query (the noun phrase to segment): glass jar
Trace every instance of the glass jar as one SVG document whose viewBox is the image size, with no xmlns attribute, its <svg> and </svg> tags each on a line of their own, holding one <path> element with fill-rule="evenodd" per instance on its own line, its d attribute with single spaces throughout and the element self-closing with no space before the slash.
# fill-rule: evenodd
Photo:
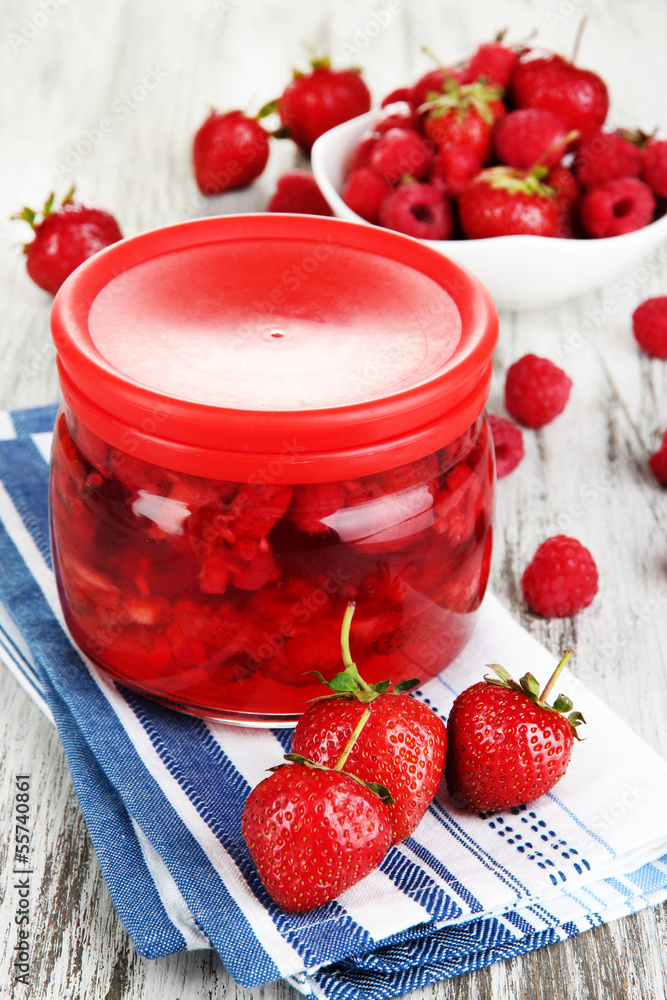
<svg viewBox="0 0 667 1000">
<path fill-rule="evenodd" d="M 488 577 L 492 546 L 493 448 L 484 410 L 498 323 L 491 300 L 476 279 L 430 248 L 386 231 L 330 219 L 260 215 L 199 220 L 126 240 L 91 259 L 63 286 L 54 306 L 52 325 L 64 398 L 54 436 L 50 498 L 53 559 L 65 618 L 77 645 L 119 682 L 179 709 L 238 723 L 292 725 L 309 699 L 323 693 L 313 669 L 328 677 L 341 668 L 340 629 L 346 604 L 356 601 L 351 637 L 352 653 L 366 680 L 434 676 L 456 656 L 470 636 Z"/>
</svg>

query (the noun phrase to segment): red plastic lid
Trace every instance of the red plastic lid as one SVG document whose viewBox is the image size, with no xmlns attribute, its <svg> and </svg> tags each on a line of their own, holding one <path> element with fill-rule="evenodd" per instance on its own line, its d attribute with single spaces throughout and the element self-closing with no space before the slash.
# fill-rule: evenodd
<svg viewBox="0 0 667 1000">
<path fill-rule="evenodd" d="M 490 296 L 474 276 L 430 247 L 386 230 L 323 217 L 259 214 L 208 218 L 149 232 L 112 245 L 83 264 L 65 283 L 55 299 L 51 321 L 63 394 L 74 415 L 103 439 L 146 461 L 183 472 L 239 481 L 324 482 L 380 471 L 427 455 L 464 432 L 482 411 L 489 391 L 492 353 L 497 339 L 497 316 Z"/>
</svg>

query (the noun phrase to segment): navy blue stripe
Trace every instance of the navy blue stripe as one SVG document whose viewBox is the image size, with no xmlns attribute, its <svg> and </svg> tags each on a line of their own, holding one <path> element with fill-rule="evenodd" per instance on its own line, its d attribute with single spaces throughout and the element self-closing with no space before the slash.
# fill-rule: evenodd
<svg viewBox="0 0 667 1000">
<path fill-rule="evenodd" d="M 399 850 L 389 850 L 379 869 L 391 879 L 401 892 L 422 906 L 431 916 L 434 921 L 459 918 L 462 914 L 461 907 L 419 866 Z"/>
<path fill-rule="evenodd" d="M 48 499 L 48 466 L 33 441 L 16 439 L 2 442 L 0 446 L 0 478 L 19 513 L 25 526 L 47 564 L 52 567 L 49 534 Z"/>
<path fill-rule="evenodd" d="M 143 831 L 167 864 L 194 917 L 204 929 L 226 966 L 238 981 L 247 986 L 254 986 L 278 978 L 280 971 L 257 939 L 245 916 L 230 895 L 224 883 L 188 829 L 145 767 L 121 724 L 57 622 L 3 525 L 0 525 L 0 563 L 6 568 L 0 579 L 0 597 L 21 633 L 31 636 L 31 648 L 48 692 L 51 684 L 74 718 L 61 711 L 59 731 L 65 747 L 69 744 L 71 726 L 77 725 L 89 747 Z M 122 920 L 130 919 L 137 898 L 143 890 L 141 886 L 115 885 L 114 874 L 122 844 L 119 840 L 113 860 L 103 866 L 104 852 L 99 856 L 103 874 L 116 893 L 112 898 Z M 143 935 L 150 934 L 150 917 L 148 913 L 146 927 L 137 930 L 136 944 L 139 950 L 145 945 Z M 70 762 L 72 773 L 85 773 L 88 760 L 81 767 L 75 759 Z M 87 823 L 95 818 L 84 811 Z"/>
<path fill-rule="evenodd" d="M 448 979 L 483 968 L 497 961 L 519 955 L 556 942 L 560 938 L 554 930 L 541 931 L 517 940 L 503 940 L 491 946 L 452 957 L 447 946 L 446 929 L 436 933 L 421 941 L 400 961 L 386 973 L 353 970 L 349 964 L 331 967 L 318 973 L 314 978 L 329 1000 L 382 1000 L 400 995 L 438 981 Z"/>
<path fill-rule="evenodd" d="M 59 404 L 57 403 L 41 407 L 9 411 L 18 438 L 26 440 L 34 433 L 42 433 L 54 430 L 53 429 Z"/>
<path fill-rule="evenodd" d="M 448 884 L 451 888 L 467 905 L 472 913 L 480 913 L 484 908 L 481 902 L 447 869 L 445 865 L 421 844 L 412 837 L 408 837 L 405 843 L 416 856 L 427 865 L 444 881 Z"/>
<path fill-rule="evenodd" d="M 229 759 L 202 720 L 181 715 L 161 706 L 150 704 L 131 691 L 122 691 L 148 735 L 158 755 L 238 867 L 249 887 L 268 912 L 279 931 L 304 960 L 304 967 L 318 966 L 376 946 L 373 937 L 355 922 L 338 902 L 333 901 L 308 914 L 288 914 L 274 903 L 261 882 L 240 831 L 243 808 L 251 788 Z M 323 920 L 331 927 L 330 933 L 322 934 Z"/>
</svg>

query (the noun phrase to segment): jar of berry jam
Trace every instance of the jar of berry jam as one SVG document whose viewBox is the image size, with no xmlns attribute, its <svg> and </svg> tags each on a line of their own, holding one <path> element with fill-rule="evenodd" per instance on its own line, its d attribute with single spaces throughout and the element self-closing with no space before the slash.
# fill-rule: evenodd
<svg viewBox="0 0 667 1000">
<path fill-rule="evenodd" d="M 52 327 L 64 400 L 54 434 L 50 498 L 53 558 L 65 619 L 77 644 L 88 657 L 121 683 L 181 710 L 248 725 L 291 725 L 322 687 L 312 670 L 329 677 L 341 667 L 340 630 L 346 604 L 356 601 L 351 637 L 352 654 L 368 681 L 434 676 L 454 658 L 469 638 L 490 570 L 494 469 L 491 437 L 484 412 L 498 321 L 490 296 L 472 275 L 431 248 L 386 230 L 326 218 L 269 214 L 201 219 L 154 231 L 113 245 L 82 265 L 60 290 L 53 308 Z"/>
</svg>

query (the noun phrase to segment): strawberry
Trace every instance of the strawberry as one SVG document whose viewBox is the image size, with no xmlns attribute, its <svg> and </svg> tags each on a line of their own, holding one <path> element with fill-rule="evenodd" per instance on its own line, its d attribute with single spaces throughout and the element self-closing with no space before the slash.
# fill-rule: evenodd
<svg viewBox="0 0 667 1000">
<path fill-rule="evenodd" d="M 374 223 L 379 222 L 379 214 L 384 200 L 391 194 L 392 188 L 388 181 L 377 175 L 371 168 L 363 167 L 350 172 L 345 183 L 341 196 L 346 205 L 359 216 L 367 221 Z"/>
<path fill-rule="evenodd" d="M 307 75 L 295 70 L 292 81 L 277 101 L 265 106 L 261 114 L 269 113 L 277 108 L 283 128 L 280 134 L 288 135 L 308 155 L 317 137 L 339 124 L 371 110 L 371 97 L 359 71 L 355 69 L 337 70 L 332 69 L 328 58 L 311 59 L 312 71 Z"/>
<path fill-rule="evenodd" d="M 541 694 L 537 680 L 528 672 L 517 684 L 504 668 L 496 664 L 489 664 L 498 677 L 489 677 L 465 690 L 455 700 L 448 719 L 449 740 L 446 763 L 446 781 L 453 802 L 472 812 L 494 812 L 528 803 L 549 791 L 563 775 L 568 767 L 578 725 L 585 721 L 580 712 L 572 711 L 572 702 L 561 693 L 551 706 L 547 700 L 560 674 L 573 653 L 567 650 Z"/>
<path fill-rule="evenodd" d="M 35 211 L 27 207 L 14 217 L 28 222 L 34 231 L 34 240 L 24 246 L 28 274 L 39 287 L 54 295 L 68 276 L 84 261 L 105 247 L 122 239 L 122 234 L 114 216 L 102 209 L 73 201 L 75 188 L 72 188 L 65 197 L 60 206 L 54 210 L 54 193 L 50 195 L 43 208 L 40 219 Z"/>
<path fill-rule="evenodd" d="M 516 108 L 540 108 L 551 112 L 561 121 L 566 130 L 577 130 L 584 133 L 601 127 L 606 118 L 609 105 L 607 88 L 603 80 L 593 72 L 581 69 L 557 54 L 538 50 L 528 50 L 519 57 L 511 79 L 511 98 Z"/>
<path fill-rule="evenodd" d="M 393 800 L 388 806 L 392 828 L 392 843 L 397 843 L 410 835 L 425 814 L 439 785 L 445 760 L 447 733 L 442 720 L 426 705 L 403 693 L 418 684 L 417 680 L 404 681 L 389 691 L 390 681 L 369 685 L 362 679 L 351 657 L 349 645 L 350 625 L 355 605 L 350 602 L 344 617 L 341 640 L 345 670 L 337 674 L 328 683 L 319 673 L 320 679 L 335 693 L 311 704 L 299 720 L 293 734 L 292 751 L 325 766 L 338 766 L 365 781 L 378 781 L 388 788 Z"/>
<path fill-rule="evenodd" d="M 429 171 L 434 158 L 434 150 L 433 145 L 412 129 L 400 128 L 396 127 L 384 132 L 371 152 L 369 166 L 381 177 L 391 184 L 396 183 L 406 174 L 416 180 L 424 178 Z"/>
<path fill-rule="evenodd" d="M 558 222 L 558 217 L 553 190 L 544 184 L 541 179 L 547 171 L 545 167 L 537 167 L 532 171 L 522 171 L 512 167 L 498 166 L 483 170 L 465 187 L 459 199 L 460 222 L 467 238 L 476 239 L 505 235 L 528 234 L 554 237 Z"/>
<path fill-rule="evenodd" d="M 501 31 L 493 42 L 481 43 L 461 73 L 463 83 L 471 83 L 484 78 L 486 82 L 505 87 L 510 81 L 519 55 L 516 50 L 502 44 L 505 32 Z"/>
<path fill-rule="evenodd" d="M 256 119 L 247 116 L 238 109 L 224 113 L 212 112 L 195 134 L 192 151 L 192 156 L 196 182 L 202 194 L 210 196 L 247 186 L 263 172 L 269 156 L 269 136 Z"/>
<path fill-rule="evenodd" d="M 270 895 L 279 906 L 290 912 L 306 912 L 329 902 L 362 879 L 381 863 L 390 845 L 391 825 L 387 808 L 376 791 L 337 769 L 324 769 L 289 755 L 293 763 L 280 766 L 252 790 L 245 804 L 241 821 L 241 831 L 262 882 Z"/>
<path fill-rule="evenodd" d="M 448 78 L 444 84 L 443 96 L 436 96 L 422 104 L 418 110 L 426 113 L 423 125 L 425 135 L 440 149 L 450 146 L 466 146 L 484 163 L 488 158 L 493 124 L 506 114 L 501 99 L 503 89 L 480 82 L 460 86 L 453 78 Z"/>
<path fill-rule="evenodd" d="M 565 153 L 568 143 L 576 137 L 574 133 L 569 134 L 557 117 L 550 112 L 539 108 L 526 108 L 512 111 L 496 124 L 493 134 L 493 145 L 496 156 L 500 163 L 519 168 L 529 169 L 539 164 L 549 167 L 555 166 Z"/>
</svg>

